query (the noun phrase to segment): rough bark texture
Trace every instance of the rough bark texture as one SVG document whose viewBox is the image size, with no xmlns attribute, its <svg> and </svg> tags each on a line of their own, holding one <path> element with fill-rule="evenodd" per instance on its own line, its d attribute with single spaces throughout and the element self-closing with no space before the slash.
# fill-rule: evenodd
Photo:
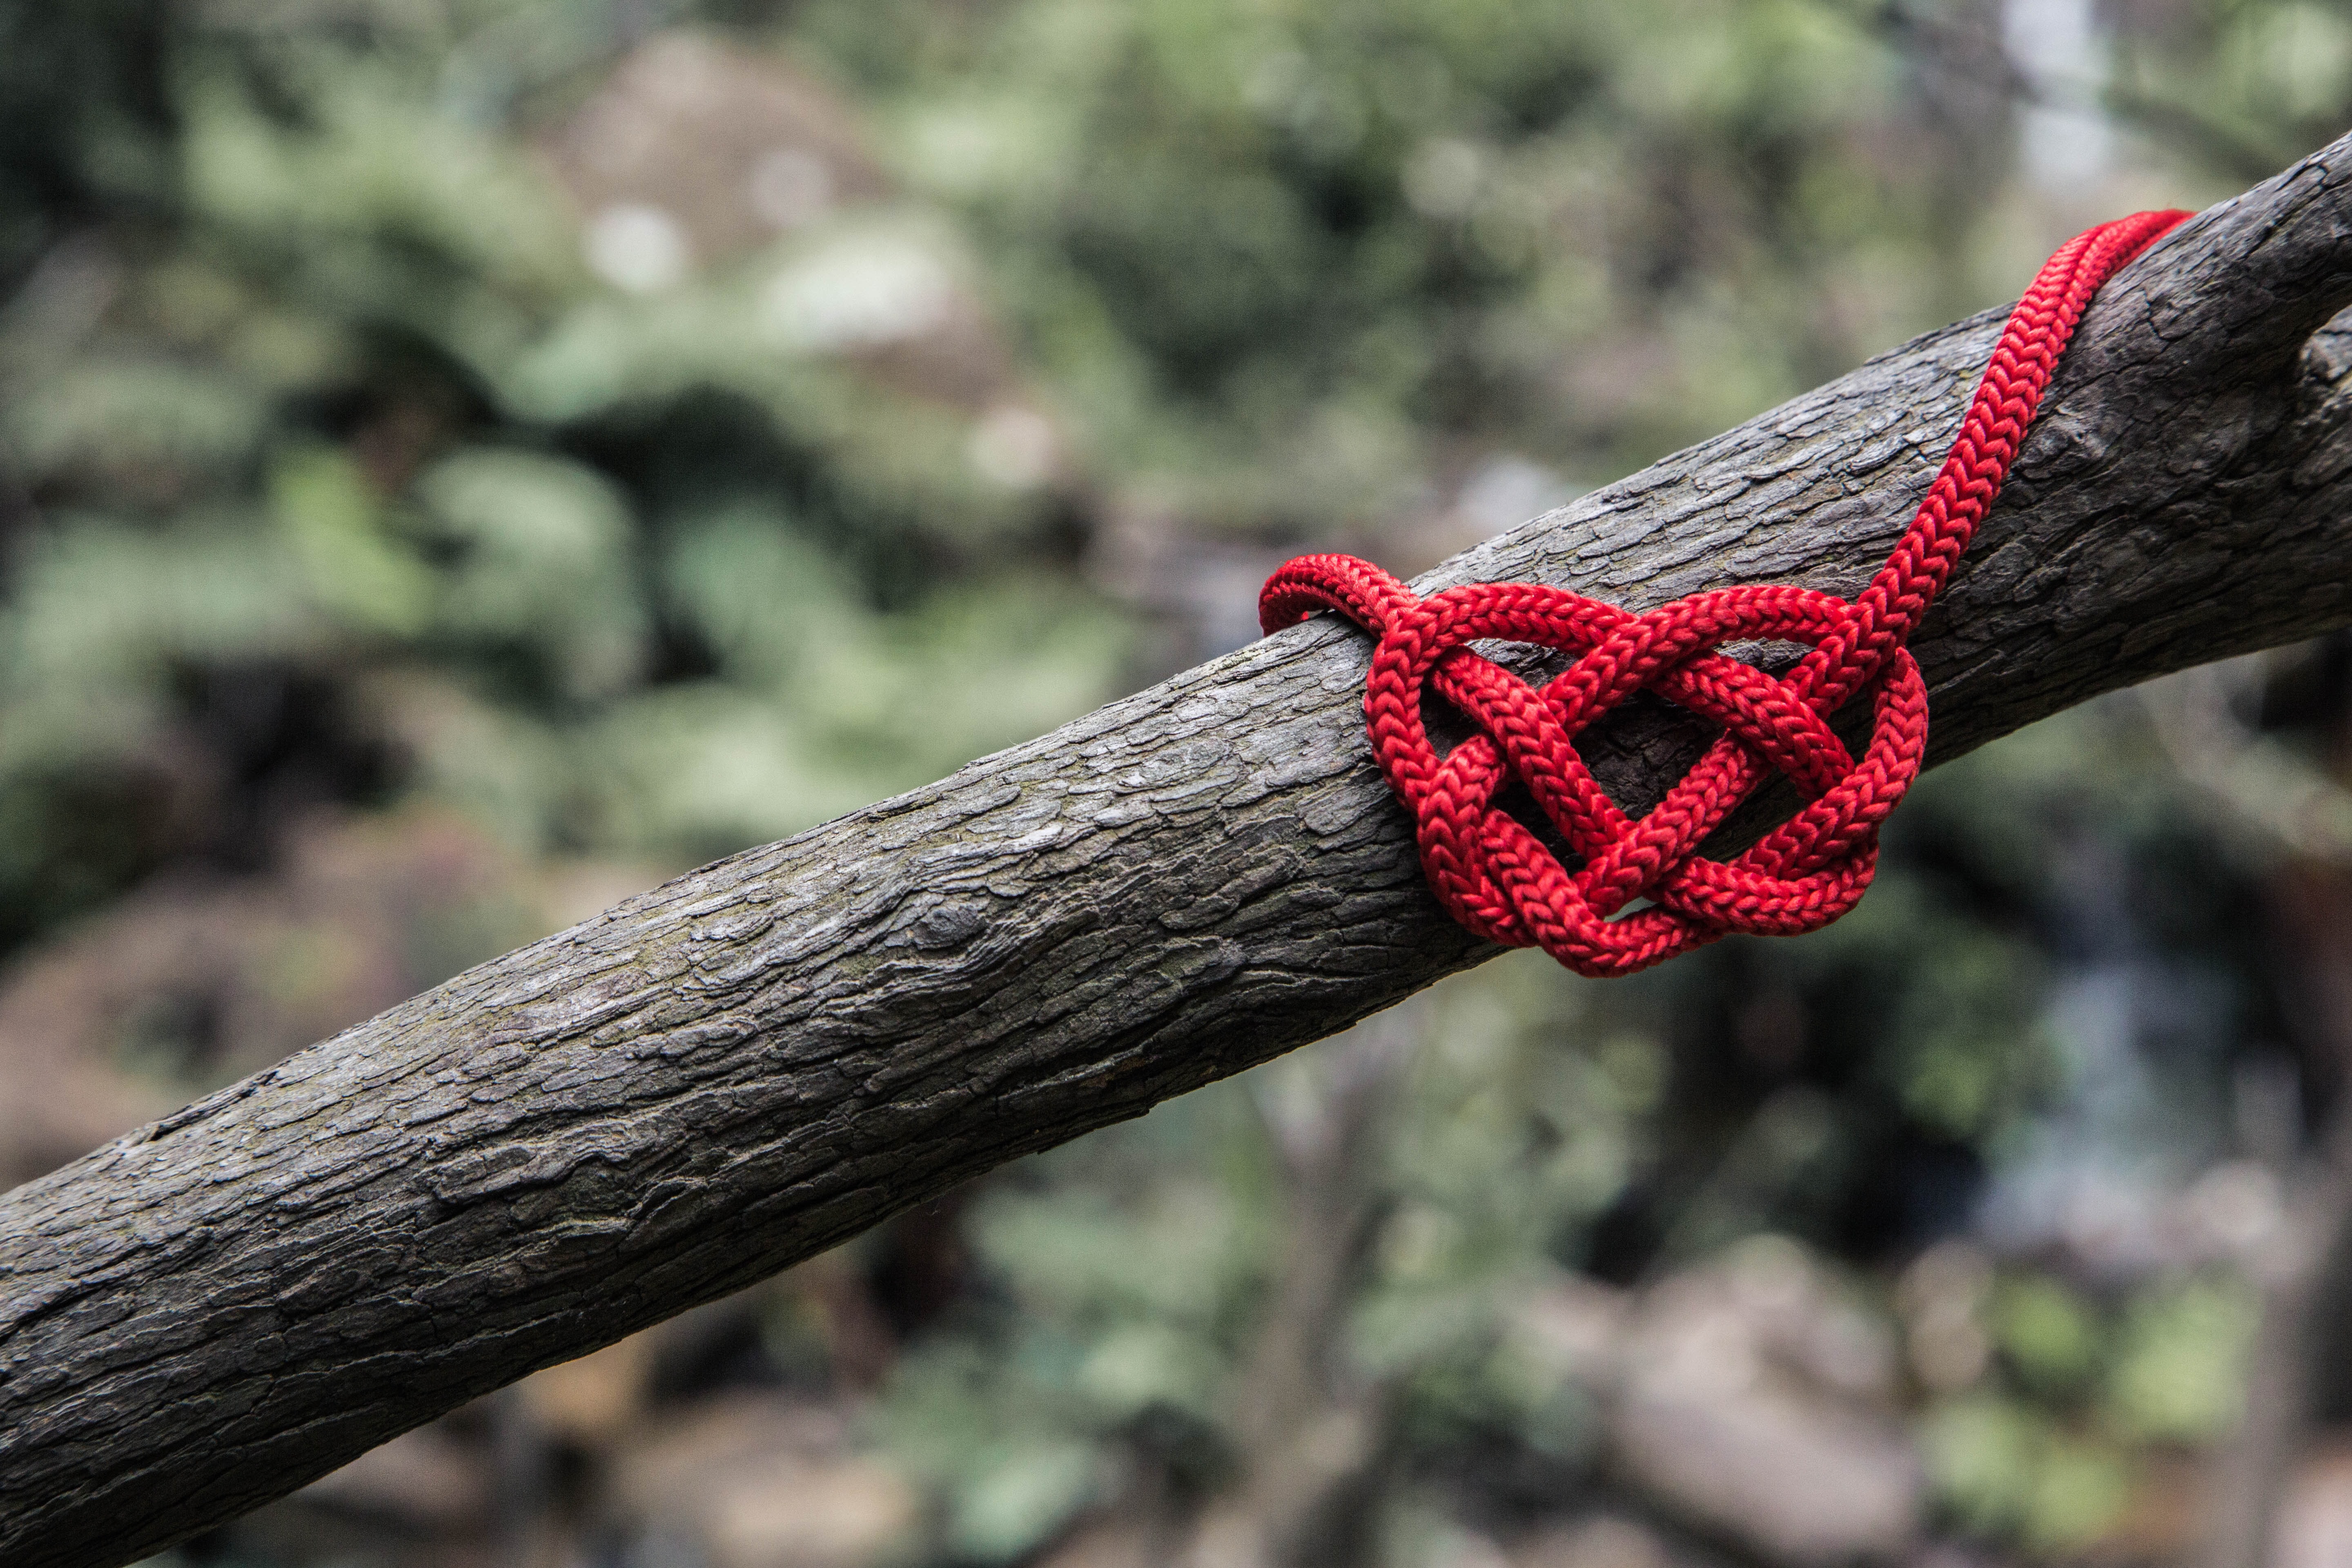
<svg viewBox="0 0 2352 1568">
<path fill-rule="evenodd" d="M 471 1396 L 756 1279 L 1009 1158 L 1066 1140 L 1337 1029 L 1492 952 L 1451 926 L 1423 889 L 1406 822 L 1370 763 L 1360 728 L 1364 639 L 1327 623 L 1260 642 L 915 793 L 698 872 L 478 969 L 0 1199 L 0 1560 L 18 1568 L 120 1563 L 267 1500 Z M 2107 288 L 2062 367 L 2008 492 L 1915 645 L 1933 686 L 1935 758 L 1948 758 L 2103 689 L 2352 622 L 2352 331 L 2313 334 L 2352 299 L 2352 144 L 2341 143 L 2184 229 Z M 1898 535 L 1950 437 L 2000 322 L 1990 314 L 1926 337 L 1814 393 L 1456 559 L 1428 581 L 1533 577 L 1643 608 L 1706 584 L 1787 580 L 1852 592 Z M 1621 798 L 1654 797 L 1697 749 L 1690 729 L 1659 710 L 1622 713 L 1589 748 Z"/>
</svg>

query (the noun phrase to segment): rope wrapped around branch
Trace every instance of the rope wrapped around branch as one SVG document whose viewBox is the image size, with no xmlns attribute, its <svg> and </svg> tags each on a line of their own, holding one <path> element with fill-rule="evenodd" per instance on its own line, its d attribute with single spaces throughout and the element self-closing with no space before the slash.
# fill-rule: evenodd
<svg viewBox="0 0 2352 1568">
<path fill-rule="evenodd" d="M 1730 933 L 1796 934 L 1822 928 L 1857 903 L 1875 872 L 1878 827 L 1918 773 L 1929 725 L 1925 683 L 1905 643 L 1945 584 L 1999 492 L 2081 313 L 2104 283 L 2189 214 L 2163 210 L 2101 225 L 2072 239 L 2048 261 L 2011 313 L 1950 451 L 1902 541 L 1855 599 L 1794 586 L 1751 586 L 1697 593 L 1641 615 L 1554 586 L 1514 583 L 1465 584 L 1423 597 L 1375 565 L 1347 555 L 1302 555 L 1276 571 L 1261 593 L 1260 621 L 1267 634 L 1332 609 L 1380 637 L 1365 698 L 1370 742 L 1394 794 L 1415 817 L 1422 860 L 1432 889 L 1454 918 L 1481 937 L 1511 946 L 1539 945 L 1570 968 L 1596 977 L 1630 973 Z M 1645 688 L 1722 728 L 1712 748 L 1643 818 L 1630 818 L 1595 781 L 1574 748 L 1580 731 Z M 1711 860 L 1697 850 L 1734 810 L 1776 771 L 1808 797 L 1797 814 L 1733 860 Z M 1575 655 L 1570 668 L 1538 689 L 1465 646 L 1482 638 L 1532 643 Z M 1516 776 L 1581 863 L 1572 871 L 1496 798 Z M 1779 678 L 1714 651 L 1738 638 L 1807 644 L 1809 652 Z M 1470 719 L 1479 731 L 1439 757 L 1422 713 L 1426 687 Z M 1873 731 L 1859 761 L 1829 728 L 1828 717 L 1865 691 L 1873 700 Z"/>
</svg>

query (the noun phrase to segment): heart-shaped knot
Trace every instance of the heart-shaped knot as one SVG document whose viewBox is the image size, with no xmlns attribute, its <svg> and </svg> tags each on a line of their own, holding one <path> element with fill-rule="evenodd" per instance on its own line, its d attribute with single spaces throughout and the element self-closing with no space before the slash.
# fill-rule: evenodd
<svg viewBox="0 0 2352 1568">
<path fill-rule="evenodd" d="M 2081 234 L 2053 257 L 2011 316 L 1948 455 L 1902 541 L 1855 600 L 1790 586 L 1738 587 L 1696 594 L 1640 615 L 1556 587 L 1531 584 L 1472 584 L 1422 596 L 1375 565 L 1344 555 L 1304 555 L 1277 569 L 1261 594 L 1260 621 L 1268 634 L 1330 608 L 1380 637 L 1367 685 L 1368 734 L 1391 787 L 1415 817 L 1422 858 L 1432 887 L 1451 915 L 1481 937 L 1510 945 L 1538 945 L 1587 975 L 1627 974 L 1729 933 L 1798 934 L 1827 924 L 1858 902 L 1875 871 L 1878 827 L 1919 773 L 1929 723 L 1925 682 L 1904 642 L 1943 585 L 2000 489 L 2066 342 L 2099 286 L 2188 214 L 2146 213 Z M 1629 818 L 1591 774 L 1573 744 L 1579 732 L 1644 688 L 1720 727 L 1711 749 L 1643 817 Z M 1729 861 L 1702 858 L 1697 849 L 1773 772 L 1789 777 L 1807 798 L 1800 812 Z M 1465 645 L 1483 638 L 1536 644 L 1574 656 L 1568 669 L 1538 689 Z M 1474 723 L 1477 731 L 1441 757 L 1427 734 L 1422 700 L 1430 687 Z M 1573 871 L 1496 797 L 1516 776 L 1578 860 Z M 1807 645 L 1809 652 L 1780 677 L 1715 651 L 1740 638 Z M 1858 761 L 1828 726 L 1829 715 L 1864 692 L 1874 706 L 1869 743 Z"/>
<path fill-rule="evenodd" d="M 1829 694 L 1803 663 L 1783 679 L 1712 651 L 1740 637 L 1819 645 L 1851 628 L 1853 606 L 1832 595 L 1790 587 L 1733 588 L 1690 596 L 1639 616 L 1557 587 L 1517 584 L 1465 585 L 1422 598 L 1377 567 L 1345 556 L 1308 556 L 1288 563 L 1269 582 L 1261 609 L 1269 624 L 1287 625 L 1322 608 L 1339 609 L 1381 635 L 1368 682 L 1367 712 L 1374 752 L 1395 793 L 1414 815 L 1429 879 L 1451 914 L 1481 937 L 1510 945 L 1538 945 L 1586 974 L 1628 973 L 1730 931 L 1788 935 L 1816 929 L 1850 909 L 1868 885 L 1875 860 L 1875 828 L 1917 774 L 1927 732 L 1926 692 L 1915 660 L 1897 646 L 1871 681 L 1876 722 L 1860 763 L 1828 726 Z M 1631 819 L 1593 778 L 1572 744 L 1581 730 L 1644 687 L 1722 727 L 1712 748 L 1644 816 Z M 1787 774 L 1809 798 L 1801 813 L 1734 859 L 1717 862 L 1695 851 L 1772 771 Z M 1465 645 L 1488 638 L 1538 644 L 1578 656 L 1573 665 L 1538 689 Z M 1572 872 L 1496 798 L 1515 775 L 1581 862 Z M 1423 721 L 1423 691 L 1431 686 L 1479 730 L 1441 759 Z M 1654 906 L 1613 921 L 1628 903 L 1645 897 Z"/>
</svg>

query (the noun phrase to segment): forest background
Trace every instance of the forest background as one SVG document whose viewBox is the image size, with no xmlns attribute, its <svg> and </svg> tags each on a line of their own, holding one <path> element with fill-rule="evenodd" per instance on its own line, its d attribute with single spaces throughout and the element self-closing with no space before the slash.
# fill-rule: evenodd
<svg viewBox="0 0 2352 1568">
<path fill-rule="evenodd" d="M 2352 16 L 2278 0 L 0 0 L 0 1183 L 21 1180 L 485 958 L 683 869 L 914 785 L 1253 636 L 1256 581 L 1297 549 L 1349 548 L 1406 574 L 2019 289 L 2058 240 L 2103 216 L 2221 199 L 2340 132 L 2352 108 Z M 1679 1564 L 2339 1563 L 2352 1555 L 2352 1349 L 2340 1240 L 2352 1226 L 2352 645 L 2336 640 L 2178 678 L 2040 725 L 1922 782 L 1860 911 L 1810 939 L 1726 943 L 1633 981 L 1593 984 L 1519 954 L 1310 1050 L 993 1176 L 771 1283 L 498 1394 L 173 1554 L 158 1568 L 848 1568 L 863 1564 L 1678 1568 Z"/>
</svg>

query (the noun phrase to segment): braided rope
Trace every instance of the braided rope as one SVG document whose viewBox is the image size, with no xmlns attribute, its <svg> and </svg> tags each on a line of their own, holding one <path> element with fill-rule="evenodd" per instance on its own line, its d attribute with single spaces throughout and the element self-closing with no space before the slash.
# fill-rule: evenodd
<svg viewBox="0 0 2352 1568">
<path fill-rule="evenodd" d="M 1945 584 L 1999 491 L 2080 315 L 2103 283 L 2189 214 L 2156 211 L 2101 226 L 2074 237 L 2049 260 L 2010 317 L 1949 453 L 1902 541 L 1855 600 L 1789 585 L 1700 592 L 1640 615 L 1559 588 L 1529 584 L 1472 584 L 1422 597 L 1375 565 L 1346 555 L 1302 555 L 1276 570 L 1261 593 L 1261 625 L 1268 634 L 1329 608 L 1379 636 L 1365 700 L 1370 744 L 1396 795 L 1414 816 L 1427 879 L 1450 914 L 1480 937 L 1513 946 L 1538 945 L 1586 975 L 1628 974 L 1729 933 L 1795 934 L 1821 928 L 1855 905 L 1875 871 L 1878 827 L 1919 772 L 1928 723 L 1926 687 L 1906 641 Z M 1644 817 L 1631 819 L 1593 779 L 1573 746 L 1578 732 L 1645 687 L 1722 728 L 1713 746 Z M 1795 782 L 1809 802 L 1793 816 L 1731 861 L 1701 858 L 1697 847 L 1774 771 Z M 1577 655 L 1573 665 L 1538 690 L 1465 646 L 1482 637 L 1534 643 Z M 1495 800 L 1508 777 L 1516 775 L 1582 863 L 1573 872 Z M 1743 637 L 1809 644 L 1811 651 L 1780 678 L 1716 653 L 1720 643 Z M 1440 758 L 1428 737 L 1421 707 L 1426 683 L 1480 730 Z M 1870 742 L 1858 762 L 1828 726 L 1827 717 L 1866 690 L 1874 707 Z"/>
</svg>

